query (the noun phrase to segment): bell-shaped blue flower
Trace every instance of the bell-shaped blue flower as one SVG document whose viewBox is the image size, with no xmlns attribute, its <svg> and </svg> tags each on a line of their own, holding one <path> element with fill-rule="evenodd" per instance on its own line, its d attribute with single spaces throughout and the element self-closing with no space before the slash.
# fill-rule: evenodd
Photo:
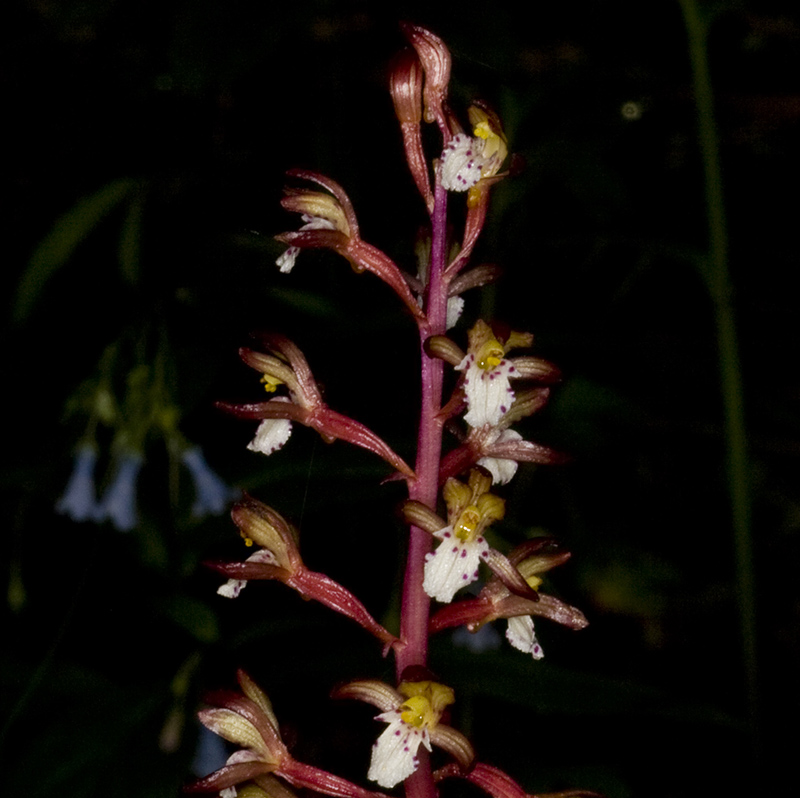
<svg viewBox="0 0 800 798">
<path fill-rule="evenodd" d="M 105 492 L 99 505 L 97 520 L 110 520 L 119 531 L 130 531 L 138 524 L 138 517 L 136 503 L 136 483 L 142 462 L 141 456 L 132 452 L 125 452 L 119 459 L 114 479 Z"/>
<path fill-rule="evenodd" d="M 239 491 L 231 488 L 213 471 L 207 463 L 200 448 L 194 447 L 185 451 L 180 458 L 191 474 L 194 483 L 196 495 L 191 514 L 196 517 L 202 517 L 208 514 L 218 515 L 223 513 L 231 502 L 239 497 Z"/>
<path fill-rule="evenodd" d="M 55 507 L 57 513 L 69 516 L 73 521 L 79 522 L 96 519 L 98 510 L 95 490 L 94 473 L 97 457 L 97 453 L 94 447 L 89 445 L 83 445 L 76 451 L 73 470 L 65 490 Z"/>
</svg>

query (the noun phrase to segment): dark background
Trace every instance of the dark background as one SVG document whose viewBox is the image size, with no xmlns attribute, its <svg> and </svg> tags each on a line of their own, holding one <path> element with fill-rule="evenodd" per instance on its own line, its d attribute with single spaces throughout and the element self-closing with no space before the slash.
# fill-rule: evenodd
<svg viewBox="0 0 800 798">
<path fill-rule="evenodd" d="M 232 685 L 235 668 L 245 666 L 272 697 L 297 757 L 364 782 L 371 738 L 380 731 L 368 707 L 333 704 L 326 695 L 339 679 L 392 676 L 390 666 L 353 626 L 271 582 L 252 585 L 233 603 L 214 595 L 220 579 L 201 567 L 202 559 L 243 557 L 236 530 L 226 517 L 191 518 L 192 490 L 156 435 L 149 437 L 138 492 L 140 523 L 131 534 L 54 514 L 87 418 L 64 410 L 111 340 L 123 341 L 114 377 L 121 391 L 127 372 L 165 340 L 181 429 L 229 483 L 248 490 L 301 526 L 304 558 L 353 589 L 393 629 L 404 535 L 392 512 L 403 493 L 382 464 L 341 444 L 328 447 L 300 428 L 282 453 L 267 459 L 244 450 L 254 425 L 222 417 L 213 401 L 259 399 L 258 382 L 235 354 L 253 329 L 281 330 L 304 350 L 333 407 L 371 425 L 412 462 L 416 400 L 416 332 L 386 288 L 329 253 L 305 253 L 290 277 L 277 274 L 273 234 L 297 225 L 279 206 L 284 170 L 299 166 L 325 173 L 346 186 L 365 237 L 413 271 L 413 240 L 424 215 L 407 172 L 387 88 L 387 61 L 403 45 L 398 20 L 427 25 L 448 42 L 454 57 L 452 104 L 461 114 L 474 96 L 494 104 L 526 169 L 499 186 L 476 260 L 498 263 L 506 273 L 496 288 L 470 296 L 456 340 L 480 313 L 536 334 L 536 353 L 558 363 L 566 376 L 547 409 L 521 426 L 526 435 L 572 455 L 569 466 L 523 470 L 503 492 L 510 514 L 497 531 L 508 546 L 536 534 L 552 534 L 574 553 L 571 562 L 551 574 L 545 588 L 584 610 L 591 625 L 580 634 L 537 623 L 547 658 L 536 664 L 506 646 L 474 656 L 444 636 L 435 645 L 431 665 L 458 692 L 452 722 L 472 735 L 481 759 L 505 768 L 533 793 L 585 786 L 615 798 L 769 793 L 787 783 L 788 760 L 797 752 L 798 594 L 800 401 L 796 268 L 799 21 L 792 1 L 701 4 L 712 17 L 708 44 L 719 132 L 750 450 L 751 532 L 757 603 L 757 694 L 748 700 L 728 491 L 713 306 L 697 266 L 707 247 L 707 226 L 686 33 L 677 1 L 527 3 L 524 19 L 506 3 L 398 3 L 383 10 L 368 2 L 13 1 L 5 8 L 0 67 L 6 139 L 2 186 L 5 222 L 3 367 L 7 430 L 2 448 L 3 562 L 1 793 L 32 796 L 173 796 L 190 777 L 198 730 L 193 717 L 205 689 Z M 31 271 L 54 224 L 81 201 L 119 178 L 136 181 L 126 200 L 91 219 L 76 212 L 74 247 L 50 240 L 50 270 Z M 100 485 L 107 481 L 111 432 L 100 435 Z"/>
</svg>

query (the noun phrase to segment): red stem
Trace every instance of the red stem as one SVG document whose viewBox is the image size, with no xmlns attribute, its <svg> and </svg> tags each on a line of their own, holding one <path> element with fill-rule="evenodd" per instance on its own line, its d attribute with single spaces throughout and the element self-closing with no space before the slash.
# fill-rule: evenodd
<svg viewBox="0 0 800 798">
<path fill-rule="evenodd" d="M 420 324 L 421 406 L 416 467 L 417 478 L 411 485 L 409 497 L 425 504 L 435 511 L 438 491 L 438 480 L 441 457 L 442 425 L 438 415 L 441 407 L 443 370 L 443 362 L 426 354 L 424 344 L 429 335 L 444 334 L 446 329 L 447 285 L 443 277 L 446 261 L 446 233 L 447 193 L 441 186 L 437 175 L 434 193 L 431 254 L 425 300 L 426 323 Z M 423 589 L 425 556 L 431 549 L 430 533 L 412 525 L 403 589 L 401 623 L 401 638 L 406 645 L 397 653 L 397 676 L 399 681 L 405 668 L 412 665 L 424 666 L 427 660 L 430 599 Z M 420 748 L 418 769 L 405 781 L 406 798 L 434 798 L 436 793 L 426 752 Z"/>
</svg>

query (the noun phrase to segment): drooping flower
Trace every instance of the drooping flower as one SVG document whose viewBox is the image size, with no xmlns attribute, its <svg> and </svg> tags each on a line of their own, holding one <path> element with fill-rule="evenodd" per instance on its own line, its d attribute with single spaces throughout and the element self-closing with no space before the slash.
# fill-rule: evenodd
<svg viewBox="0 0 800 798">
<path fill-rule="evenodd" d="M 273 509 L 246 495 L 232 509 L 231 514 L 247 547 L 258 546 L 257 551 L 243 562 L 227 563 L 206 563 L 210 567 L 229 578 L 216 592 L 228 598 L 236 598 L 249 580 L 276 580 L 285 584 L 307 599 L 313 599 L 350 618 L 374 635 L 387 647 L 395 643 L 397 639 L 375 620 L 360 601 L 349 591 L 326 575 L 309 570 L 302 561 L 297 543 L 298 531 Z"/>
<path fill-rule="evenodd" d="M 506 574 L 497 572 L 476 598 L 464 600 L 440 609 L 432 618 L 430 624 L 431 633 L 455 626 L 463 626 L 475 633 L 489 622 L 502 618 L 508 619 L 506 638 L 513 647 L 540 660 L 544 655 L 534 630 L 533 615 L 542 616 L 575 630 L 583 629 L 588 623 L 583 613 L 549 594 L 538 592 L 542 579 L 539 575 L 569 560 L 570 553 L 559 548 L 551 538 L 537 538 L 526 542 L 515 548 L 508 559 L 514 568 L 517 579 L 509 580 Z M 521 594 L 518 588 L 520 577 L 529 590 L 529 595 Z"/>
<path fill-rule="evenodd" d="M 306 189 L 287 188 L 281 203 L 285 209 L 300 214 L 305 223 L 299 230 L 279 234 L 275 238 L 289 247 L 277 261 L 281 272 L 291 271 L 300 249 L 329 248 L 348 260 L 356 272 L 370 271 L 391 287 L 415 317 L 422 318 L 422 314 L 401 271 L 391 258 L 382 251 L 361 239 L 357 219 L 351 201 L 342 187 L 331 179 L 317 173 L 303 170 L 289 170 L 288 176 L 313 182 L 326 189 L 327 193 Z"/>
<path fill-rule="evenodd" d="M 299 231 L 318 230 L 336 230 L 337 228 L 334 222 L 328 219 L 307 214 L 302 214 L 301 217 L 305 224 L 299 228 Z M 280 272 L 286 274 L 291 272 L 301 251 L 298 246 L 290 246 L 277 258 L 276 263 Z"/>
<path fill-rule="evenodd" d="M 201 517 L 207 514 L 220 515 L 230 503 L 240 495 L 240 491 L 230 488 L 210 467 L 207 463 L 200 447 L 193 447 L 184 451 L 181 457 L 182 463 L 187 467 L 193 480 L 196 494 L 192 509 L 192 516 Z"/>
<path fill-rule="evenodd" d="M 279 386 L 285 385 L 289 397 L 277 397 L 265 402 L 240 405 L 218 402 L 218 407 L 241 418 L 258 420 L 262 422 L 248 448 L 268 454 L 281 447 L 291 434 L 290 422 L 294 421 L 314 429 L 328 442 L 340 439 L 369 450 L 378 455 L 406 477 L 413 478 L 415 473 L 386 443 L 373 432 L 353 419 L 331 410 L 324 401 L 306 360 L 299 348 L 283 336 L 272 334 L 260 334 L 259 338 L 267 352 L 260 352 L 247 348 L 240 349 L 240 355 L 246 364 L 262 374 L 261 381 L 268 392 L 275 392 Z"/>
<path fill-rule="evenodd" d="M 98 510 L 95 490 L 94 473 L 97 457 L 97 453 L 94 446 L 86 444 L 79 447 L 75 454 L 73 470 L 64 492 L 56 504 L 55 509 L 59 514 L 67 515 L 74 521 L 80 522 L 90 520 L 96 520 Z"/>
<path fill-rule="evenodd" d="M 105 492 L 98 507 L 97 520 L 110 520 L 119 531 L 130 531 L 138 524 L 138 516 L 136 504 L 136 484 L 142 463 L 142 457 L 137 453 L 130 451 L 126 451 L 118 459 L 115 477 Z"/>
<path fill-rule="evenodd" d="M 408 778 L 418 767 L 418 751 L 421 744 L 430 752 L 432 744 L 445 750 L 453 756 L 461 767 L 468 768 L 474 758 L 474 751 L 466 738 L 454 729 L 439 722 L 444 711 L 455 700 L 452 688 L 431 680 L 413 681 L 405 678 L 396 690 L 385 683 L 369 680 L 350 683 L 338 688 L 333 695 L 338 698 L 352 698 L 370 703 L 383 711 L 374 718 L 388 724 L 373 746 L 370 766 L 367 777 L 385 788 L 391 788 Z"/>
<path fill-rule="evenodd" d="M 254 784 L 268 795 L 288 797 L 292 794 L 276 777 L 296 787 L 303 787 L 338 798 L 345 795 L 354 798 L 377 798 L 376 794 L 330 773 L 295 760 L 289 753 L 280 736 L 277 719 L 267 696 L 243 671 L 238 671 L 238 680 L 242 693 L 220 692 L 210 697 L 209 703 L 216 705 L 199 713 L 199 720 L 211 731 L 240 748 L 231 755 L 223 767 L 187 787 L 188 792 L 219 792 L 223 796 L 236 796 L 238 786 L 244 785 L 243 794 L 250 794 L 250 788 Z"/>
</svg>

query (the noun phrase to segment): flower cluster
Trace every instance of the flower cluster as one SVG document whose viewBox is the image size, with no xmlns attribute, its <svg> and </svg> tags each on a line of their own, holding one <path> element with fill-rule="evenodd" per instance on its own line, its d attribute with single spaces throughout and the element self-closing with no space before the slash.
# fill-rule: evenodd
<svg viewBox="0 0 800 798">
<path fill-rule="evenodd" d="M 511 425 L 543 408 L 559 376 L 556 368 L 542 358 L 509 353 L 532 346 L 534 337 L 479 320 L 469 330 L 466 352 L 445 335 L 466 307 L 462 293 L 496 280 L 500 269 L 488 264 L 467 268 L 484 223 L 492 186 L 503 178 L 509 146 L 497 113 L 480 101 L 468 108 L 469 133 L 447 103 L 452 57 L 440 38 L 421 27 L 402 26 L 411 47 L 400 54 L 391 68 L 390 89 L 413 181 L 428 214 L 429 227 L 417 238 L 418 270 L 410 275 L 362 236 L 352 203 L 340 184 L 316 172 L 293 170 L 281 205 L 301 218 L 300 228 L 275 237 L 286 247 L 276 262 L 281 273 L 289 274 L 304 249 L 327 249 L 346 259 L 357 272 L 369 272 L 391 289 L 418 328 L 421 384 L 417 451 L 413 469 L 372 429 L 332 409 L 324 399 L 304 355 L 294 343 L 280 334 L 256 334 L 257 347 L 239 350 L 243 362 L 256 371 L 269 399 L 250 403 L 222 403 L 218 406 L 240 418 L 259 422 L 248 449 L 269 455 L 285 446 L 296 423 L 311 429 L 328 442 L 340 440 L 374 453 L 393 469 L 390 479 L 404 481 L 409 494 L 400 511 L 409 528 L 398 631 L 393 632 L 378 623 L 353 593 L 327 575 L 308 569 L 300 556 L 298 531 L 274 509 L 246 495 L 231 512 L 246 547 L 254 550 L 244 561 L 208 564 L 228 580 L 217 589 L 224 598 L 236 599 L 250 580 L 273 580 L 357 623 L 381 643 L 384 656 L 394 655 L 396 683 L 358 679 L 335 688 L 334 697 L 360 700 L 378 708 L 377 720 L 386 725 L 373 744 L 366 778 L 388 790 L 404 782 L 409 796 L 435 796 L 435 783 L 448 778 L 465 779 L 495 798 L 525 798 L 527 792 L 502 770 L 478 760 L 469 740 L 449 723 L 456 692 L 426 669 L 429 634 L 456 626 L 475 633 L 497 619 L 507 619 L 506 637 L 511 645 L 539 660 L 543 653 L 534 628 L 534 617 L 542 616 L 576 630 L 587 625 L 582 612 L 541 590 L 544 573 L 568 560 L 570 555 L 546 537 L 530 540 L 506 553 L 502 541 L 490 546 L 486 530 L 505 517 L 506 501 L 492 490 L 512 480 L 520 462 L 555 463 L 564 459 L 553 450 L 524 439 Z M 271 705 L 249 678 L 239 672 L 240 693 L 224 694 L 199 715 L 205 726 L 240 747 L 221 769 L 195 783 L 192 790 L 219 791 L 222 797 L 290 798 L 286 784 L 344 798 L 380 795 L 293 759 L 282 741 Z M 466 204 L 463 232 L 454 244 L 447 202 Z M 479 580 L 481 562 L 489 569 L 488 579 L 476 597 L 455 599 L 460 590 Z M 442 142 L 428 158 L 422 125 L 435 124 Z M 459 436 L 458 445 L 444 455 L 442 451 L 445 426 Z M 445 364 L 449 364 L 453 391 L 445 401 Z M 446 759 L 432 771 L 430 757 Z M 442 605 L 431 617 L 432 600 Z M 446 521 L 436 510 L 446 505 Z"/>
<path fill-rule="evenodd" d="M 55 511 L 79 522 L 109 522 L 120 531 L 131 531 L 138 525 L 137 484 L 145 459 L 146 443 L 150 437 L 162 438 L 170 456 L 186 468 L 194 488 L 194 499 L 190 512 L 194 518 L 221 514 L 241 492 L 228 486 L 208 464 L 200 447 L 189 443 L 179 429 L 180 412 L 171 396 L 164 373 L 163 355 L 152 364 L 139 363 L 126 374 L 126 391 L 118 401 L 112 388 L 111 370 L 122 367 L 117 347 L 111 346 L 105 352 L 98 369 L 99 375 L 81 385 L 68 404 L 68 413 L 86 416 L 87 430 L 75 454 L 72 474 L 62 495 L 55 505 Z M 95 479 L 98 458 L 97 429 L 100 425 L 113 430 L 111 477 L 98 500 Z"/>
</svg>

